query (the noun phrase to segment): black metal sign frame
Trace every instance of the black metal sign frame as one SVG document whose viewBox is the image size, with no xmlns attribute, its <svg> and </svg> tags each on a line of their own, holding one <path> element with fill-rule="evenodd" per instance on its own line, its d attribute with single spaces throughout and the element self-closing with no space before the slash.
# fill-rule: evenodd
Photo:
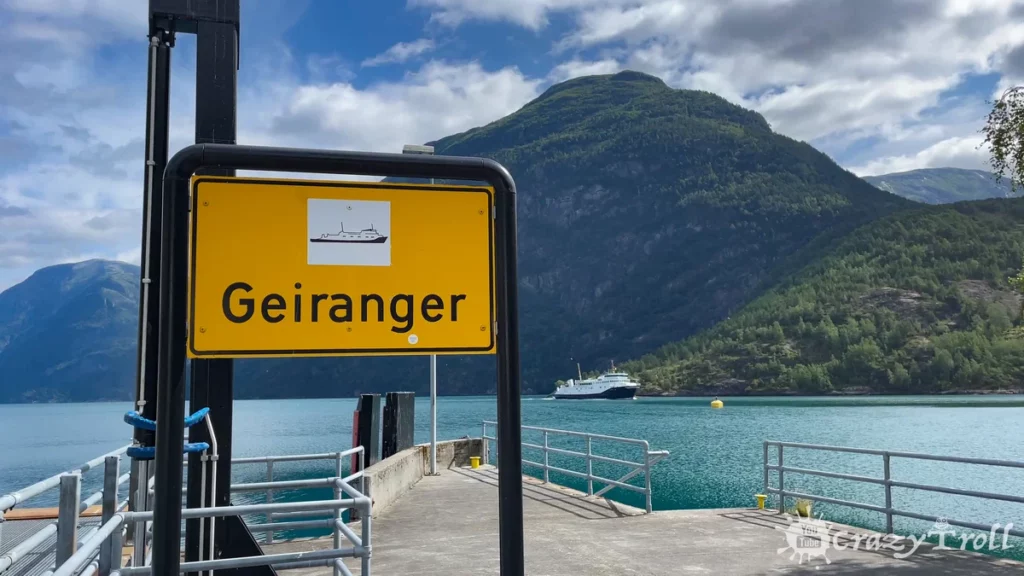
<svg viewBox="0 0 1024 576">
<path fill-rule="evenodd" d="M 189 268 L 189 187 L 192 176 L 200 169 L 227 169 L 469 180 L 486 182 L 495 189 L 495 273 L 497 277 L 497 419 L 500 568 L 502 576 L 524 575 L 521 437 L 521 393 L 517 277 L 516 188 L 510 173 L 497 162 L 480 158 L 372 153 L 216 144 L 194 144 L 179 151 L 167 162 L 163 177 L 160 254 L 158 367 L 157 382 L 158 413 L 157 417 L 155 489 L 152 568 L 155 576 L 178 576 L 180 565 L 180 542 L 182 466 L 181 448 L 184 436 L 187 284 Z"/>
</svg>

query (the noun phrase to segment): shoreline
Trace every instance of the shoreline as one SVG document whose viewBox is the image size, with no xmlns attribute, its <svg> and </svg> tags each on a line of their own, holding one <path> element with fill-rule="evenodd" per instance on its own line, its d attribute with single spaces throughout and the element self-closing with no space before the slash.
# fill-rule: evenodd
<svg viewBox="0 0 1024 576">
<path fill-rule="evenodd" d="M 880 396 L 918 397 L 937 396 L 1001 396 L 1024 395 L 1024 389 L 960 390 L 920 393 L 907 393 L 850 389 L 822 394 L 810 394 L 791 391 L 749 392 L 738 392 L 725 390 L 715 391 L 699 391 L 687 390 L 672 392 L 637 393 L 636 398 L 710 398 L 714 397 L 731 398 L 767 398 L 771 397 L 790 398 L 824 398 Z M 118 403 L 133 404 L 131 399 L 97 399 L 93 400 L 59 400 L 28 402 L 0 402 L 0 406 L 35 405 L 59 405 Z M 357 396 L 336 396 L 308 397 L 294 397 L 234 398 L 238 401 L 316 400 L 357 400 Z M 441 394 L 438 398 L 496 397 L 496 394 L 465 394 L 447 395 Z M 521 397 L 550 397 L 551 394 L 524 393 Z M 417 394 L 415 398 L 429 398 L 427 394 Z"/>
<path fill-rule="evenodd" d="M 867 390 L 855 390 L 837 391 L 821 394 L 809 394 L 790 391 L 752 392 L 732 393 L 725 391 L 718 392 L 696 391 L 687 390 L 672 392 L 646 393 L 638 393 L 637 397 L 655 398 L 684 397 L 731 397 L 735 398 L 744 397 L 803 397 L 807 398 L 826 397 L 871 396 L 900 396 L 913 397 L 936 396 L 993 396 L 1024 395 L 1024 389 L 1006 389 L 986 390 L 957 390 L 920 393 L 883 392 Z"/>
</svg>

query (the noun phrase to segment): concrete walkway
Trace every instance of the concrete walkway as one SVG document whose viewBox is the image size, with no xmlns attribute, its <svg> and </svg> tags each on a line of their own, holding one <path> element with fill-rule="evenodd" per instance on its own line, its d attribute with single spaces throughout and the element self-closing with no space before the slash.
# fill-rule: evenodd
<svg viewBox="0 0 1024 576">
<path fill-rule="evenodd" d="M 905 560 L 894 559 L 894 549 L 867 551 L 863 539 L 857 551 L 851 549 L 857 534 L 866 538 L 871 532 L 835 525 L 829 534 L 839 533 L 846 550 L 828 548 L 824 555 L 798 561 L 787 547 L 788 519 L 774 512 L 745 509 L 666 511 L 645 515 L 642 511 L 607 500 L 589 498 L 577 492 L 526 478 L 524 484 L 526 574 L 531 576 L 720 575 L 815 574 L 917 574 L 957 576 L 1024 573 L 1024 564 L 973 553 L 932 549 L 924 544 Z M 423 478 L 405 495 L 373 521 L 373 575 L 418 576 L 498 575 L 497 473 L 492 467 L 460 468 L 445 470 L 440 476 Z M 265 545 L 266 553 L 326 548 L 330 539 Z M 288 572 L 309 575 L 332 574 L 328 568 Z M 346 562 L 358 574 L 357 562 Z"/>
</svg>

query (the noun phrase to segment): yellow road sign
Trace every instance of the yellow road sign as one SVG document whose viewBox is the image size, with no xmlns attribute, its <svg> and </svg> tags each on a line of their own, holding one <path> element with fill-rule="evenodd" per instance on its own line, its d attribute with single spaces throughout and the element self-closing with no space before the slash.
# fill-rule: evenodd
<svg viewBox="0 0 1024 576">
<path fill-rule="evenodd" d="M 292 356 L 464 354 L 495 353 L 495 293 L 493 193 L 491 187 L 289 180 L 201 176 L 192 178 L 188 353 L 192 358 Z"/>
</svg>

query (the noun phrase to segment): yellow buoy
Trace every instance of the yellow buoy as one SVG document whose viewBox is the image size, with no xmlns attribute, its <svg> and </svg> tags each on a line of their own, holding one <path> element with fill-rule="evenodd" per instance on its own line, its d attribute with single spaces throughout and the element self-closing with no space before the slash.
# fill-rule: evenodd
<svg viewBox="0 0 1024 576">
<path fill-rule="evenodd" d="M 710 403 L 711 407 L 715 409 L 719 409 L 724 407 L 724 403 L 720 400 L 716 398 Z"/>
<path fill-rule="evenodd" d="M 470 457 L 471 463 L 471 468 L 475 469 L 479 468 L 481 458 L 478 456 L 472 456 Z"/>
</svg>

